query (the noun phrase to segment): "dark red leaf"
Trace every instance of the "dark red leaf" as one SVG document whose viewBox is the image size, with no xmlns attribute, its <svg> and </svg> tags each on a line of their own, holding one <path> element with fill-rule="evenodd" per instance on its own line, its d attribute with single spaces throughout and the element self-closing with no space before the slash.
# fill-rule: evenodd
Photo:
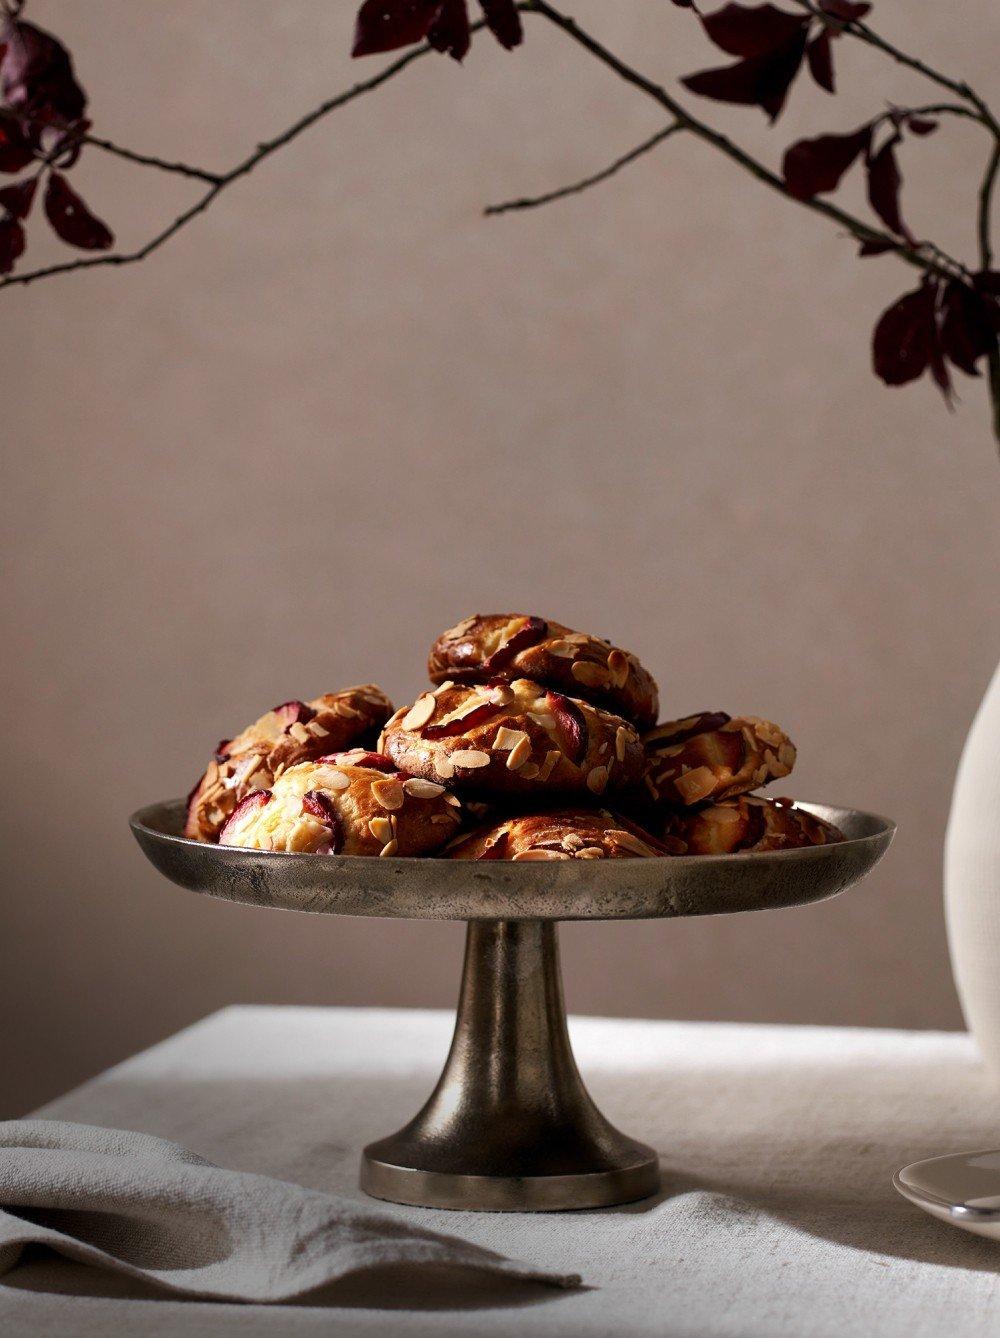
<svg viewBox="0 0 1000 1338">
<path fill-rule="evenodd" d="M 873 240 L 875 239 L 862 242 L 858 253 L 860 258 L 880 255 L 898 249 L 898 244 L 888 239 L 882 240 Z"/>
<path fill-rule="evenodd" d="M 94 216 L 60 173 L 51 172 L 44 199 L 45 214 L 57 235 L 69 244 L 88 250 L 102 250 L 110 247 L 114 240 L 113 234 L 101 220 Z"/>
<path fill-rule="evenodd" d="M 875 212 L 892 232 L 909 240 L 911 236 L 901 217 L 899 197 L 902 180 L 895 154 L 895 147 L 900 138 L 897 132 L 876 153 L 868 158 L 867 165 L 868 198 Z"/>
<path fill-rule="evenodd" d="M 17 259 L 23 252 L 25 248 L 25 235 L 24 230 L 19 221 L 9 216 L 0 220 L 0 276 L 11 272 Z"/>
<path fill-rule="evenodd" d="M 835 84 L 832 57 L 831 32 L 825 28 L 808 44 L 806 53 L 809 69 L 816 83 L 830 93 L 835 93 Z"/>
<path fill-rule="evenodd" d="M 722 102 L 760 106 L 773 122 L 782 110 L 791 84 L 801 65 L 806 43 L 806 29 L 801 27 L 795 38 L 784 47 L 765 56 L 751 57 L 734 65 L 700 72 L 686 77 L 681 81 L 690 91 Z"/>
<path fill-rule="evenodd" d="M 702 23 L 708 36 L 716 45 L 731 55 L 747 58 L 766 55 L 786 46 L 810 21 L 808 14 L 789 13 L 767 3 L 756 6 L 746 6 L 736 3 L 730 3 L 712 14 L 702 16 Z"/>
<path fill-rule="evenodd" d="M 941 341 L 943 351 L 949 360 L 969 376 L 978 376 L 977 361 L 995 349 L 1000 328 L 1000 307 L 990 298 L 982 295 L 959 280 L 954 279 L 949 281 L 944 290 Z"/>
<path fill-rule="evenodd" d="M 789 147 L 783 159 L 782 172 L 788 190 L 798 199 L 810 199 L 817 195 L 835 190 L 846 172 L 870 145 L 872 130 L 869 124 L 848 135 L 824 135 L 811 139 L 800 140 Z"/>
<path fill-rule="evenodd" d="M 19 219 L 26 218 L 31 208 L 37 186 L 38 178 L 34 177 L 0 189 L 0 203 L 12 217 Z"/>
<path fill-rule="evenodd" d="M 500 44 L 509 50 L 520 44 L 523 38 L 523 33 L 520 15 L 513 0 L 479 0 L 487 25 Z"/>
<path fill-rule="evenodd" d="M 928 368 L 937 339 L 935 312 L 936 289 L 931 283 L 925 282 L 919 288 L 904 295 L 883 312 L 876 325 L 873 336 L 873 368 L 876 376 L 888 385 L 902 385 L 917 379 Z"/>
<path fill-rule="evenodd" d="M 15 118 L 0 112 L 0 173 L 18 173 L 34 159 L 33 147 Z"/>
<path fill-rule="evenodd" d="M 352 56 L 356 57 L 388 51 L 416 43 L 424 39 L 440 8 L 440 0 L 365 0 L 357 15 Z"/>
<path fill-rule="evenodd" d="M 851 0 L 819 0 L 819 8 L 825 13 L 843 22 L 857 21 L 863 19 L 870 11 L 873 6 L 869 3 L 859 2 L 855 3 Z"/>
<path fill-rule="evenodd" d="M 427 32 L 428 41 L 439 51 L 447 54 L 457 61 L 461 61 L 469 49 L 471 38 L 466 0 L 441 0 L 437 14 Z"/>
<path fill-rule="evenodd" d="M 925 136 L 934 132 L 938 126 L 938 122 L 927 118 L 911 115 L 906 118 L 906 124 L 909 130 L 920 136 Z"/>
<path fill-rule="evenodd" d="M 1000 295 L 1000 271 L 980 271 L 972 276 L 973 287 L 979 292 L 996 295 Z"/>
<path fill-rule="evenodd" d="M 30 23 L 10 18 L 4 31 L 5 49 L 0 65 L 0 99 L 23 120 L 44 124 L 71 125 L 83 115 L 87 99 L 74 74 L 71 57 L 66 49 L 55 37 Z"/>
</svg>

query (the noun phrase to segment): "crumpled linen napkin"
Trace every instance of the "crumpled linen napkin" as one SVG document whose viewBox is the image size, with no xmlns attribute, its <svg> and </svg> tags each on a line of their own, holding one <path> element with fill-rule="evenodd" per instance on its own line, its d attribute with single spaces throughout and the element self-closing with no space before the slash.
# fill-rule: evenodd
<svg viewBox="0 0 1000 1338">
<path fill-rule="evenodd" d="M 71 1259 L 153 1283 L 171 1293 L 220 1300 L 266 1303 L 289 1301 L 350 1274 L 387 1265 L 436 1265 L 565 1287 L 578 1285 L 580 1278 L 533 1268 L 457 1238 L 416 1227 L 379 1210 L 262 1175 L 225 1170 L 172 1143 L 147 1134 L 44 1119 L 0 1122 L 0 1278 L 15 1266 L 25 1245 L 42 1244 Z"/>
</svg>

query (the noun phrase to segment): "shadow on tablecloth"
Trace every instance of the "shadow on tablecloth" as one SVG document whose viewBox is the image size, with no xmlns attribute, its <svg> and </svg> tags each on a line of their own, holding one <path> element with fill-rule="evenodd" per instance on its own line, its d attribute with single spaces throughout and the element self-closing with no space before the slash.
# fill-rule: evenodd
<svg viewBox="0 0 1000 1338">
<path fill-rule="evenodd" d="M 694 1053 L 659 1070 L 582 1066 L 593 1096 L 614 1122 L 661 1151 L 665 1188 L 650 1200 L 600 1212 L 547 1216 L 548 1223 L 566 1220 L 566 1230 L 549 1233 L 566 1241 L 579 1234 L 586 1219 L 605 1220 L 613 1250 L 612 1221 L 649 1222 L 648 1238 L 654 1255 L 675 1226 L 688 1238 L 714 1238 L 714 1248 L 766 1217 L 796 1232 L 886 1261 L 897 1259 L 994 1275 L 1000 1272 L 1000 1251 L 991 1243 L 935 1221 L 901 1198 L 890 1185 L 893 1171 L 913 1160 L 959 1150 L 1000 1146 L 995 1094 L 975 1065 L 921 1058 L 917 1050 L 887 1062 L 850 1055 L 850 1062 L 761 1063 L 749 1055 L 743 1068 Z M 323 1191 L 363 1198 L 356 1183 L 360 1147 L 406 1122 L 429 1094 L 434 1078 L 419 1058 L 410 1073 L 389 1075 L 363 1070 L 298 1076 L 291 1082 L 265 1078 L 217 1079 L 109 1074 L 72 1094 L 66 1117 L 145 1130 L 179 1142 L 222 1164 L 286 1178 Z M 527 1259 L 540 1234 L 528 1217 L 417 1212 L 419 1220 Z M 561 1303 L 543 1288 L 540 1295 L 471 1300 L 469 1305 Z M 392 1296 L 399 1308 L 419 1308 L 421 1301 Z M 561 1255 L 557 1266 L 576 1266 Z"/>
</svg>

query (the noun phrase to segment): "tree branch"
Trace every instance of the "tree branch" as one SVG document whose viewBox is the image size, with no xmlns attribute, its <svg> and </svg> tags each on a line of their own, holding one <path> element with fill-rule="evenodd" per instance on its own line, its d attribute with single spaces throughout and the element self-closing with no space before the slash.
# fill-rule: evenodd
<svg viewBox="0 0 1000 1338">
<path fill-rule="evenodd" d="M 410 50 L 372 77 L 325 101 L 273 138 L 258 145 L 254 151 L 228 171 L 218 175 L 195 169 L 183 171 L 183 175 L 196 176 L 212 183 L 207 191 L 188 209 L 141 247 L 133 251 L 86 257 L 0 278 L 0 289 L 18 284 L 27 285 L 42 277 L 99 267 L 117 267 L 139 262 L 158 249 L 193 219 L 206 210 L 219 194 L 234 182 L 252 172 L 262 161 L 297 137 L 329 113 L 386 82 L 413 62 L 433 49 L 428 43 Z M 182 171 L 185 164 L 166 165 L 146 155 L 133 155 L 103 141 L 98 147 L 170 171 Z M 472 25 L 473 31 L 485 26 L 483 22 Z"/>
<path fill-rule="evenodd" d="M 1000 128 L 990 108 L 967 82 L 955 79 L 934 69 L 921 60 L 906 53 L 881 36 L 861 20 L 839 20 L 821 10 L 813 0 L 793 0 L 799 5 L 823 21 L 879 50 L 895 61 L 919 73 L 931 81 L 952 91 L 972 104 L 984 121 L 1000 134 Z"/>
<path fill-rule="evenodd" d="M 538 207 L 583 191 L 610 178 L 622 168 L 645 154 L 677 132 L 685 128 L 678 122 L 673 122 L 598 172 L 585 178 L 535 197 L 523 197 L 484 207 L 483 216 L 494 216 L 514 211 Z"/>
<path fill-rule="evenodd" d="M 567 16 L 555 9 L 545 0 L 531 0 L 528 10 L 546 18 L 627 82 L 638 88 L 669 111 L 681 127 L 710 144 L 788 200 L 839 223 L 859 241 L 873 241 L 890 245 L 894 253 L 909 264 L 925 272 L 950 277 L 968 272 L 960 262 L 942 253 L 941 260 L 922 254 L 918 248 L 901 241 L 851 215 L 834 204 L 819 198 L 800 199 L 789 192 L 783 179 L 728 138 L 693 115 L 665 89 L 626 64 Z"/>
<path fill-rule="evenodd" d="M 213 184 L 219 184 L 222 180 L 224 175 L 184 163 L 164 160 L 154 156 L 145 155 L 118 145 L 108 140 L 87 134 L 82 137 L 80 142 L 93 146 L 113 155 L 137 164 L 149 166 L 170 173 L 174 173 Z"/>
</svg>

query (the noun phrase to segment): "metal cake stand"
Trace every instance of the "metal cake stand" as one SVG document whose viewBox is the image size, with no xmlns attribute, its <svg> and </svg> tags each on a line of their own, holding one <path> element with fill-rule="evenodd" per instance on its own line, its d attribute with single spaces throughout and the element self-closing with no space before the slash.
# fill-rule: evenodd
<svg viewBox="0 0 1000 1338">
<path fill-rule="evenodd" d="M 878 815 L 819 805 L 802 805 L 843 830 L 845 842 L 772 853 L 604 861 L 518 862 L 356 857 L 262 852 L 200 843 L 182 838 L 183 802 L 176 800 L 140 808 L 130 823 L 145 856 L 172 882 L 195 891 L 251 905 L 340 915 L 465 920 L 469 924 L 454 1039 L 442 1075 L 425 1105 L 404 1128 L 364 1149 L 360 1185 L 373 1197 L 400 1203 L 448 1209 L 530 1211 L 593 1208 L 636 1200 L 658 1191 L 658 1157 L 652 1149 L 622 1134 L 604 1118 L 583 1086 L 569 1043 L 558 956 L 557 921 L 665 918 L 783 908 L 831 898 L 865 876 L 890 846 L 895 824 Z"/>
</svg>

